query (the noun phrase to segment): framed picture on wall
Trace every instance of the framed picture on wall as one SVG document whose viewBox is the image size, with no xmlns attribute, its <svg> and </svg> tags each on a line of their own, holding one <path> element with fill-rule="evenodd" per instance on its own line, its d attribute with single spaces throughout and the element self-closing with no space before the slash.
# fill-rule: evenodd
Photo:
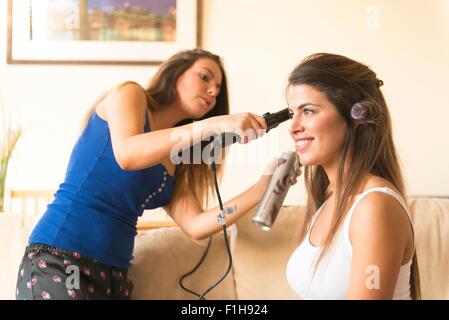
<svg viewBox="0 0 449 320">
<path fill-rule="evenodd" d="M 199 45 L 199 0 L 8 0 L 8 29 L 7 62 L 11 64 L 152 64 L 158 64 L 179 50 L 193 48 Z"/>
</svg>

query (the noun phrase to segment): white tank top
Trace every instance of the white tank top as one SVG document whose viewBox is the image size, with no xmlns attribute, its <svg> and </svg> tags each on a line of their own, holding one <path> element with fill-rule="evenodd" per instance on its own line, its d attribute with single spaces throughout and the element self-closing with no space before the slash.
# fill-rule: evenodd
<svg viewBox="0 0 449 320">
<path fill-rule="evenodd" d="M 355 201 L 344 220 L 343 225 L 337 233 L 334 243 L 332 247 L 319 264 L 314 276 L 312 277 L 315 266 L 315 261 L 318 257 L 320 252 L 320 247 L 313 246 L 310 242 L 310 231 L 320 211 L 324 205 L 320 207 L 313 217 L 311 225 L 304 239 L 297 249 L 292 254 L 287 264 L 286 273 L 287 279 L 294 292 L 303 299 L 326 300 L 324 299 L 338 300 L 345 299 L 349 284 L 352 258 L 352 248 L 349 236 L 349 227 L 354 208 L 363 197 L 372 192 L 382 192 L 390 195 L 397 199 L 406 212 L 411 222 L 410 215 L 407 205 L 400 195 L 388 187 L 377 187 L 365 191 L 357 197 Z M 410 300 L 410 281 L 412 258 L 410 261 L 401 266 L 393 298 L 395 300 Z"/>
</svg>

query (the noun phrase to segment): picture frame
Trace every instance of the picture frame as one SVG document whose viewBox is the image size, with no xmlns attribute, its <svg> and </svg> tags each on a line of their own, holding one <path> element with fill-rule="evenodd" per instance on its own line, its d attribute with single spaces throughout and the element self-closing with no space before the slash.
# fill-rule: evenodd
<svg viewBox="0 0 449 320">
<path fill-rule="evenodd" d="M 175 7 L 171 6 L 164 17 L 163 13 L 157 14 L 140 6 L 136 9 L 135 7 L 120 8 L 111 6 L 98 7 L 98 3 L 122 3 L 129 6 L 136 2 L 147 6 L 153 1 L 160 7 L 162 1 L 122 0 L 62 0 L 55 4 L 55 0 L 8 0 L 7 64 L 88 64 L 111 65 L 157 65 L 178 51 L 200 46 L 200 10 L 201 0 L 165 0 L 169 3 L 175 3 Z M 69 26 L 77 26 L 70 29 L 61 29 L 60 25 L 68 25 L 61 17 L 62 13 L 71 12 L 74 22 Z M 73 4 L 74 10 L 69 10 L 58 8 L 64 3 L 69 7 Z M 96 3 L 97 7 L 93 9 L 85 7 Z M 53 22 L 58 21 L 59 25 Z"/>
</svg>

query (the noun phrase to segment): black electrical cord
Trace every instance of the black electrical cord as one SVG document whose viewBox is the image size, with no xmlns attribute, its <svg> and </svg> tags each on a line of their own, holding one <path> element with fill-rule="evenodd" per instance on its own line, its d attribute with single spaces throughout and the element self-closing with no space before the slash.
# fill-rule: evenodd
<svg viewBox="0 0 449 320">
<path fill-rule="evenodd" d="M 199 299 L 201 296 L 202 295 L 198 293 L 185 287 L 183 283 L 183 280 L 187 277 L 194 273 L 200 266 L 203 262 L 206 257 L 210 247 L 212 241 L 212 237 L 210 237 L 206 249 L 197 265 L 189 272 L 185 274 L 180 278 L 179 283 L 180 287 L 184 290 L 198 297 Z"/>
<path fill-rule="evenodd" d="M 224 240 L 228 256 L 228 267 L 223 276 L 219 279 L 207 289 L 203 293 L 199 294 L 196 292 L 185 287 L 182 282 L 188 276 L 194 273 L 199 267 L 203 262 L 207 254 L 210 247 L 212 241 L 212 237 L 210 237 L 207 248 L 206 249 L 198 264 L 189 272 L 181 277 L 179 281 L 181 288 L 190 293 L 198 297 L 199 300 L 207 300 L 203 297 L 207 294 L 217 286 L 229 273 L 232 267 L 232 257 L 228 241 L 227 234 L 227 228 L 224 222 L 223 227 Z M 212 158 L 211 166 L 214 182 L 215 190 L 218 198 L 220 213 L 224 212 L 224 208 L 219 190 L 216 169 L 214 152 L 214 148 L 212 143 L 211 154 L 211 160 Z"/>
<path fill-rule="evenodd" d="M 220 214 L 219 219 L 224 219 L 227 213 L 224 208 L 218 186 L 215 163 L 214 150 L 216 146 L 224 148 L 225 147 L 236 142 L 240 141 L 239 135 L 231 133 L 223 133 L 221 137 L 214 135 L 211 137 L 212 141 L 201 141 L 199 144 L 202 151 L 207 145 L 211 146 L 210 156 L 212 160 L 211 165 L 214 178 L 214 183 L 216 192 L 219 202 Z M 186 277 L 194 273 L 203 262 L 208 252 L 212 240 L 212 236 L 210 239 L 207 247 L 199 263 L 195 266 L 193 270 L 182 276 L 179 282 L 181 288 L 196 296 L 201 300 L 205 300 L 204 296 L 218 285 L 229 273 L 232 267 L 232 257 L 227 237 L 226 224 L 223 222 L 223 227 L 224 239 L 229 259 L 228 268 L 223 276 L 205 291 L 201 295 L 189 289 L 185 288 L 182 282 Z M 266 112 L 263 116 L 267 124 L 267 132 L 276 127 L 281 123 L 292 118 L 293 115 L 287 107 L 275 113 Z M 184 154 L 182 150 L 178 154 L 180 157 Z M 191 146 L 191 149 L 195 149 L 195 146 Z M 214 143 L 218 141 L 218 145 Z"/>
<path fill-rule="evenodd" d="M 227 228 L 225 222 L 223 225 L 224 240 L 228 255 L 228 267 L 223 276 L 218 280 L 211 286 L 206 290 L 203 292 L 199 298 L 201 300 L 205 300 L 204 296 L 216 287 L 220 282 L 224 280 L 224 279 L 229 273 L 232 267 L 232 257 L 229 244 L 228 242 L 227 233 Z M 211 152 L 212 158 L 212 165 L 211 163 L 214 180 L 215 188 L 217 195 L 217 196 L 219 203 L 220 211 L 223 213 L 224 209 L 219 190 L 217 178 L 215 162 L 213 148 Z"/>
</svg>

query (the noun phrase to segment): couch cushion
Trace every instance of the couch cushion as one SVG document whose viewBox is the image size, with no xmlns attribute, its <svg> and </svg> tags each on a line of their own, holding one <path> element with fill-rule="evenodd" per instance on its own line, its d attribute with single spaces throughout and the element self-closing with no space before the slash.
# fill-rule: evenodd
<svg viewBox="0 0 449 320">
<path fill-rule="evenodd" d="M 416 248 L 420 277 L 422 299 L 449 299 L 449 199 L 425 198 L 410 198 L 409 203 L 414 224 L 416 240 Z"/>
<path fill-rule="evenodd" d="M 248 213 L 237 222 L 237 230 L 233 234 L 232 249 L 234 260 L 234 275 L 236 282 L 236 288 L 238 299 L 299 299 L 291 289 L 286 278 L 286 267 L 289 257 L 299 244 L 295 236 L 299 233 L 299 228 L 304 219 L 305 213 L 305 207 L 299 206 L 292 206 L 290 207 L 282 207 L 275 222 L 271 231 L 263 231 L 251 221 L 255 208 Z"/>
<path fill-rule="evenodd" d="M 199 261 L 207 247 L 208 239 L 194 241 L 177 228 L 163 228 L 146 231 L 136 237 L 133 264 L 129 271 L 129 276 L 134 284 L 133 299 L 198 299 L 195 296 L 183 290 L 179 285 L 178 281 L 182 275 L 192 270 Z M 184 285 L 191 290 L 201 293 L 222 276 L 226 270 L 228 261 L 224 243 L 223 232 L 213 236 L 213 240 L 206 258 L 202 264 L 195 273 L 184 280 Z M 232 268 L 227 277 L 214 289 L 205 296 L 206 299 L 236 299 L 233 273 Z"/>
</svg>

